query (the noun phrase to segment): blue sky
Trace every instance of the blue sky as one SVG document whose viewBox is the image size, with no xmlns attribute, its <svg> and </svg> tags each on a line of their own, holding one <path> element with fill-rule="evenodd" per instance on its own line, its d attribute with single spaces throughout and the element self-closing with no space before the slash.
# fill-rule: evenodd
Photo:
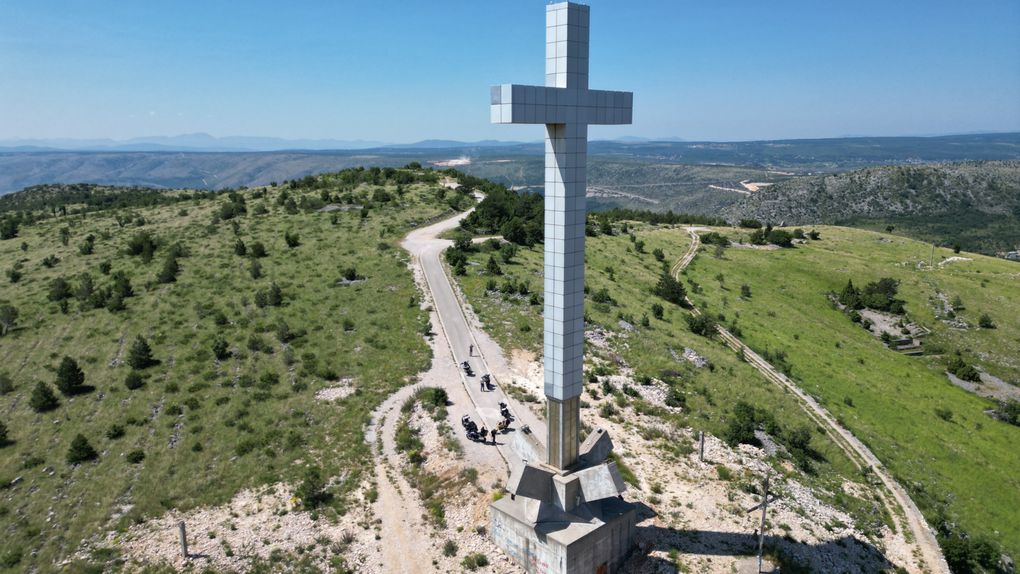
<svg viewBox="0 0 1020 574">
<path fill-rule="evenodd" d="M 0 138 L 113 138 L 207 132 L 217 136 L 244 135 L 409 142 L 428 138 L 537 140 L 543 135 L 537 126 L 489 126 L 488 85 L 506 82 L 542 84 L 544 69 L 544 3 L 536 0 L 395 2 L 186 0 L 142 2 L 0 0 Z M 768 139 L 854 135 L 908 135 L 1020 130 L 1020 0 L 920 1 L 631 1 L 591 0 L 591 87 L 635 91 L 634 125 L 590 128 L 594 137 L 636 136 L 718 140 Z"/>
</svg>

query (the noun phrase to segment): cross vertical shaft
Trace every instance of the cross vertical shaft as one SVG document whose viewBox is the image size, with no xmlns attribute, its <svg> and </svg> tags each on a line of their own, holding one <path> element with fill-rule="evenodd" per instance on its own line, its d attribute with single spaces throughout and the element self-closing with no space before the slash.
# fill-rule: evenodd
<svg viewBox="0 0 1020 574">
<path fill-rule="evenodd" d="M 628 92 L 595 91 L 588 88 L 589 6 L 565 2 L 546 6 L 546 81 L 544 87 L 503 84 L 492 88 L 491 115 L 493 123 L 540 123 L 546 126 L 545 150 L 544 343 L 544 388 L 547 399 L 547 464 L 565 470 L 577 462 L 580 440 L 579 399 L 582 389 L 584 326 L 584 263 L 587 126 L 591 124 L 627 124 L 631 122 L 632 94 Z"/>
</svg>

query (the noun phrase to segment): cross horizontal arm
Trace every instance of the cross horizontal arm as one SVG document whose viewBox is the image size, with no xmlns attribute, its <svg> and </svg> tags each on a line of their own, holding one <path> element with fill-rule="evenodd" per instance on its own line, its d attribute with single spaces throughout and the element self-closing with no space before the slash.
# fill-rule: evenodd
<svg viewBox="0 0 1020 574">
<path fill-rule="evenodd" d="M 575 123 L 588 124 L 617 125 L 632 123 L 633 92 L 629 92 L 562 88 L 504 84 L 491 87 L 491 122 L 499 124 L 571 124 Z"/>
</svg>

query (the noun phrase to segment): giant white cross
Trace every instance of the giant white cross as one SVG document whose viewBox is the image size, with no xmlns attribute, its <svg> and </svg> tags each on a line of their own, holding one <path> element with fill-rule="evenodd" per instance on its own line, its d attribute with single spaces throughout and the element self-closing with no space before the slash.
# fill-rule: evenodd
<svg viewBox="0 0 1020 574">
<path fill-rule="evenodd" d="M 584 333 L 584 262 L 587 129 L 588 124 L 630 124 L 632 119 L 632 92 L 588 90 L 589 6 L 564 2 L 546 6 L 546 86 L 503 84 L 491 88 L 491 122 L 496 123 L 530 123 L 546 125 L 545 155 L 544 342 L 544 387 L 547 400 L 547 464 L 564 470 L 577 462 L 579 443 L 579 398 L 581 393 Z"/>
</svg>

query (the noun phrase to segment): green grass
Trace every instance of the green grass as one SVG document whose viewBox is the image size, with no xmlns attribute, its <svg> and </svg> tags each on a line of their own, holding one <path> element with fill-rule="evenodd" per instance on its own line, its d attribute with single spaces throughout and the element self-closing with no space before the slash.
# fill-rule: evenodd
<svg viewBox="0 0 1020 574">
<path fill-rule="evenodd" d="M 740 399 L 765 407 L 787 426 L 812 425 L 795 400 L 767 381 L 720 342 L 692 334 L 684 321 L 689 312 L 650 293 L 663 269 L 652 253 L 662 248 L 666 265 L 674 263 L 688 248 L 690 239 L 685 230 L 631 223 L 637 239 L 644 242 L 643 253 L 638 253 L 627 235 L 588 237 L 586 243 L 588 297 L 585 306 L 589 330 L 598 325 L 615 335 L 606 351 L 587 343 L 586 376 L 619 372 L 619 359 L 634 369 L 635 378 L 652 377 L 665 380 L 685 398 L 687 408 L 681 413 L 668 412 L 615 390 L 612 401 L 600 401 L 607 413 L 620 412 L 619 403 L 661 417 L 680 428 L 693 427 L 721 436 L 733 405 Z M 542 328 L 541 305 L 530 305 L 527 298 L 486 292 L 488 252 L 472 253 L 465 277 L 456 277 L 487 331 L 506 349 L 541 350 Z M 862 481 L 856 467 L 822 432 L 812 432 L 811 447 L 821 453 L 825 460 L 815 464 L 815 473 L 802 479 L 837 493 L 844 477 Z M 503 277 L 496 277 L 497 285 L 508 279 L 528 282 L 533 289 L 540 289 L 543 254 L 540 246 L 530 250 L 521 248 L 512 263 L 502 265 Z M 697 369 L 686 361 L 678 362 L 669 351 L 681 354 L 687 346 L 709 359 L 713 367 Z M 839 505 L 863 518 L 873 511 L 873 502 L 840 496 Z M 587 379 L 583 404 L 605 397 L 602 386 Z M 593 303 L 592 294 L 605 288 L 615 304 Z M 678 445 L 661 440 L 661 447 L 666 456 L 678 456 Z M 653 318 L 651 306 L 659 302 L 664 308 L 663 320 Z M 621 316 L 636 328 L 629 332 L 620 324 Z M 620 416 L 618 420 L 625 425 L 633 425 L 634 417 Z M 649 327 L 641 327 L 642 315 L 648 315 Z M 593 368 L 597 356 L 602 366 Z M 835 503 L 835 497 L 823 497 Z"/>
<path fill-rule="evenodd" d="M 936 271 L 919 270 L 917 263 L 929 261 L 931 246 L 900 237 L 838 227 L 819 227 L 822 239 L 793 249 L 768 251 L 728 249 L 722 259 L 713 257 L 711 250 L 703 251 L 688 270 L 687 277 L 701 284 L 705 292 L 692 298 L 700 308 L 737 319 L 745 342 L 757 350 L 784 351 L 794 379 L 870 447 L 908 489 L 933 523 L 940 521 L 940 508 L 972 534 L 985 534 L 1000 542 L 1013 556 L 1020 554 L 1020 460 L 1017 456 L 1020 430 L 992 419 L 983 412 L 994 404 L 951 385 L 943 374 L 945 357 L 910 358 L 891 351 L 829 304 L 825 293 L 840 290 L 851 277 L 857 286 L 886 276 L 900 280 L 899 296 L 906 301 L 908 316 L 935 330 L 928 343 L 963 352 L 965 357 L 1005 380 L 1020 380 L 1020 322 L 1015 310 L 1020 308 L 1020 265 L 970 253 L 959 254 L 974 260 L 951 263 Z M 967 308 L 959 314 L 974 326 L 980 313 L 990 313 L 998 325 L 996 330 L 952 330 L 936 320 L 931 300 L 937 289 L 950 298 L 959 295 Z M 742 283 L 752 287 L 751 299 L 739 297 Z M 938 249 L 935 261 L 954 255 L 947 249 Z M 736 237 L 741 234 L 732 230 L 718 230 Z M 937 415 L 951 410 L 951 418 Z"/>
<path fill-rule="evenodd" d="M 420 333 L 425 317 L 403 251 L 396 245 L 406 231 L 452 210 L 429 184 L 410 184 L 402 198 L 373 206 L 365 220 L 356 211 L 331 213 L 286 209 L 275 202 L 282 189 L 245 191 L 249 214 L 235 219 L 240 230 L 236 237 L 228 220 L 212 225 L 213 215 L 226 198 L 196 200 L 174 205 L 129 210 L 146 218 L 145 229 L 167 244 L 180 240 L 191 254 L 180 260 L 181 272 L 175 284 L 155 284 L 167 247 L 163 246 L 149 264 L 123 254 L 125 243 L 139 228 L 117 226 L 122 210 L 52 218 L 22 227 L 19 238 L 0 242 L 0 270 L 20 262 L 24 276 L 16 285 L 4 282 L 0 298 L 20 311 L 19 327 L 0 341 L 0 368 L 14 379 L 14 392 L 0 396 L 0 419 L 9 426 L 12 443 L 0 449 L 0 485 L 20 476 L 22 483 L 3 491 L 0 514 L 5 550 L 22 550 L 21 560 L 11 568 L 49 570 L 76 550 L 80 540 L 176 509 L 223 503 L 243 488 L 299 477 L 303 464 L 318 463 L 326 476 L 342 475 L 330 513 L 344 513 L 345 494 L 357 486 L 372 458 L 361 434 L 372 410 L 389 394 L 428 366 L 431 355 Z M 72 299 L 67 315 L 45 297 L 50 280 L 61 275 L 76 284 L 79 273 L 89 271 L 100 287 L 111 281 L 97 270 L 103 260 L 130 276 L 135 292 L 124 311 L 80 310 Z M 55 367 L 65 354 L 77 360 L 94 392 L 60 400 L 58 409 L 39 415 L 28 408 L 28 396 L 38 380 L 53 384 Z M 136 335 L 146 336 L 160 365 L 145 370 L 146 385 L 130 392 L 123 383 L 129 368 L 113 359 L 123 360 Z M 365 203 L 375 187 L 345 185 L 332 176 L 323 176 L 317 189 L 287 190 L 293 198 L 318 197 L 322 189 L 351 192 L 357 203 Z M 247 259 L 233 254 L 236 238 L 265 243 L 269 256 L 260 260 L 264 277 L 252 280 Z M 99 461 L 69 468 L 64 459 L 72 438 L 82 432 L 100 454 Z M 341 401 L 321 404 L 313 395 L 343 377 L 351 377 L 357 392 Z M 253 304 L 254 293 L 273 282 L 283 288 L 284 306 L 259 308 Z M 210 348 L 215 337 L 225 337 L 234 356 L 217 363 Z M 366 281 L 338 286 L 342 267 L 355 266 Z M 284 345 L 275 334 L 281 320 L 302 335 Z M 80 255 L 77 247 L 88 233 L 96 236 L 94 255 Z M 286 231 L 300 235 L 300 245 L 290 249 L 283 240 Z M 105 435 L 112 425 L 123 425 L 124 436 L 112 440 Z M 68 247 L 59 242 L 59 229 L 66 226 L 72 231 Z M 40 264 L 49 254 L 61 259 L 51 270 Z M 131 465 L 126 455 L 139 449 L 145 460 Z M 249 350 L 251 337 L 262 339 L 264 351 Z M 227 325 L 215 325 L 213 311 L 225 313 Z M 266 373 L 276 374 L 277 384 L 259 384 Z M 267 206 L 269 214 L 253 215 L 258 204 Z M 354 329 L 342 328 L 348 318 Z"/>
</svg>

